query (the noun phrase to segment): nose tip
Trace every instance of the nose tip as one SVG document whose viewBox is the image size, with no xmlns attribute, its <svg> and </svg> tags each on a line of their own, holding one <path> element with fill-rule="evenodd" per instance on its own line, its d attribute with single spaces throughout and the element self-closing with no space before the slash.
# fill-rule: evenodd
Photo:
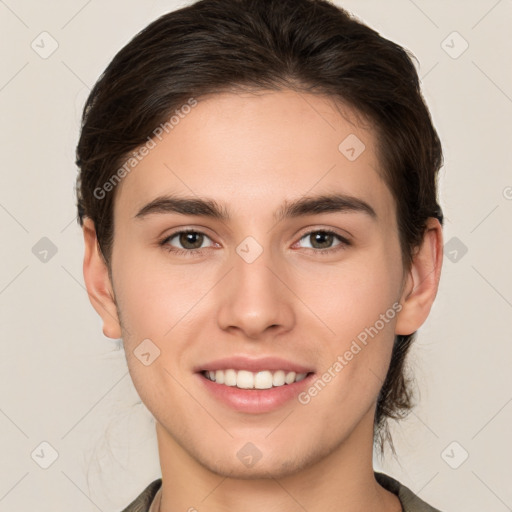
<svg viewBox="0 0 512 512">
<path fill-rule="evenodd" d="M 218 323 L 223 330 L 237 330 L 243 332 L 247 338 L 256 339 L 264 333 L 276 333 L 281 329 L 286 330 L 291 328 L 294 323 L 294 318 L 290 295 L 287 289 L 279 280 L 269 266 L 269 258 L 262 254 L 250 264 L 238 255 L 234 270 L 227 276 L 219 298 Z M 249 242 L 249 253 L 251 247 Z"/>
</svg>

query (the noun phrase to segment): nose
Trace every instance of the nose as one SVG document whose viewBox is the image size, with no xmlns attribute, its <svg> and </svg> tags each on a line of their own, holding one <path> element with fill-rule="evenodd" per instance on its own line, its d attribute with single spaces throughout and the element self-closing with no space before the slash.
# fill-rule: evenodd
<svg viewBox="0 0 512 512">
<path fill-rule="evenodd" d="M 255 339 L 261 338 L 271 332 L 276 334 L 292 329 L 295 323 L 294 305 L 293 304 L 294 296 L 291 290 L 287 287 L 283 262 L 280 266 L 272 262 L 270 252 L 264 250 L 256 260 L 249 263 L 235 252 L 231 262 L 234 267 L 228 275 L 219 290 L 217 320 L 219 327 L 224 330 L 243 334 L 246 338 Z"/>
</svg>

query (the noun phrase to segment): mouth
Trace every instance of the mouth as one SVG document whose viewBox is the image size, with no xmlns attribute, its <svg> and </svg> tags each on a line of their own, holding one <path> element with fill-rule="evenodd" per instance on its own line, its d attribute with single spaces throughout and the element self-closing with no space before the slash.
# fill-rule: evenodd
<svg viewBox="0 0 512 512">
<path fill-rule="evenodd" d="M 292 371 L 276 370 L 272 371 L 268 370 L 253 372 L 246 370 L 228 369 L 222 370 L 204 370 L 194 373 L 200 379 L 199 384 L 208 397 L 212 398 L 215 403 L 236 412 L 258 415 L 278 410 L 290 404 L 299 405 L 298 395 L 312 385 L 315 378 L 315 372 L 305 372 L 299 373 Z"/>
<path fill-rule="evenodd" d="M 216 360 L 203 363 L 192 369 L 199 381 L 200 388 L 216 404 L 238 412 L 258 414 L 274 411 L 297 400 L 299 394 L 309 387 L 314 380 L 316 374 L 313 367 L 290 359 L 274 356 L 256 357 L 245 354 L 236 354 Z"/>
<path fill-rule="evenodd" d="M 205 378 L 220 385 L 247 390 L 262 390 L 281 387 L 293 384 L 302 381 L 314 372 L 298 373 L 294 371 L 277 370 L 275 371 L 265 370 L 256 372 L 252 372 L 247 370 L 223 369 L 217 370 L 203 370 L 201 373 Z"/>
</svg>

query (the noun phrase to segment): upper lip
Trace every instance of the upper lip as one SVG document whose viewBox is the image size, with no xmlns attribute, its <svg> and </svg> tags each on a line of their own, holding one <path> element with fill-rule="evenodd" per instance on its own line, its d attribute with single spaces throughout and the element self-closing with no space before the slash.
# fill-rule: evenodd
<svg viewBox="0 0 512 512">
<path fill-rule="evenodd" d="M 253 372 L 257 372 L 266 370 L 273 371 L 281 370 L 289 372 L 292 371 L 299 374 L 313 372 L 312 368 L 278 357 L 268 357 L 256 358 L 245 356 L 233 356 L 219 359 L 199 365 L 194 368 L 194 372 L 223 370 L 228 369 L 241 370 L 245 370 Z"/>
</svg>

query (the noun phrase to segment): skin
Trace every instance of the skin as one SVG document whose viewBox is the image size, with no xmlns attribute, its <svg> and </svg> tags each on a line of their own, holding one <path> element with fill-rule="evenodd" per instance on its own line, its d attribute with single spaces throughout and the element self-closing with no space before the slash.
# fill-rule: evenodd
<svg viewBox="0 0 512 512">
<path fill-rule="evenodd" d="M 406 272 L 402 266 L 394 199 L 381 177 L 372 128 L 359 125 L 352 110 L 345 108 L 343 117 L 330 98 L 284 90 L 237 94 L 225 93 L 204 98 L 119 184 L 114 207 L 114 239 L 111 263 L 112 280 L 97 247 L 94 225 L 88 218 L 84 225 L 84 277 L 91 302 L 102 318 L 104 335 L 123 339 L 129 371 L 140 397 L 154 417 L 163 479 L 161 512 L 195 508 L 205 512 L 252 511 L 401 511 L 399 499 L 376 483 L 372 469 L 373 424 L 377 397 L 388 369 L 395 334 L 411 334 L 426 320 L 438 288 L 442 259 L 442 230 L 438 221 L 430 218 L 422 245 L 417 248 L 412 268 Z M 403 309 L 305 406 L 294 399 L 275 411 L 261 414 L 241 413 L 221 403 L 204 390 L 193 371 L 194 366 L 231 355 L 280 356 L 311 367 L 321 376 L 350 346 L 353 339 L 397 302 Z M 357 197 L 372 206 L 377 218 L 360 211 L 318 213 L 275 221 L 273 215 L 287 201 L 335 192 Z M 143 206 L 163 194 L 213 199 L 231 214 L 230 221 L 168 212 L 134 217 Z M 202 250 L 189 257 L 167 249 L 191 250 L 176 237 L 159 246 L 161 241 L 185 227 L 205 234 Z M 337 148 L 349 134 L 355 134 L 367 147 L 355 161 L 350 161 Z M 254 238 L 264 250 L 254 262 L 248 264 L 235 250 L 248 235 Z M 161 352 L 149 366 L 143 365 L 133 352 L 148 337 Z M 248 441 L 257 447 L 262 457 L 253 467 L 245 467 L 236 454 Z M 308 233 L 331 229 L 351 243 L 345 246 L 335 237 L 320 247 Z"/>
</svg>

